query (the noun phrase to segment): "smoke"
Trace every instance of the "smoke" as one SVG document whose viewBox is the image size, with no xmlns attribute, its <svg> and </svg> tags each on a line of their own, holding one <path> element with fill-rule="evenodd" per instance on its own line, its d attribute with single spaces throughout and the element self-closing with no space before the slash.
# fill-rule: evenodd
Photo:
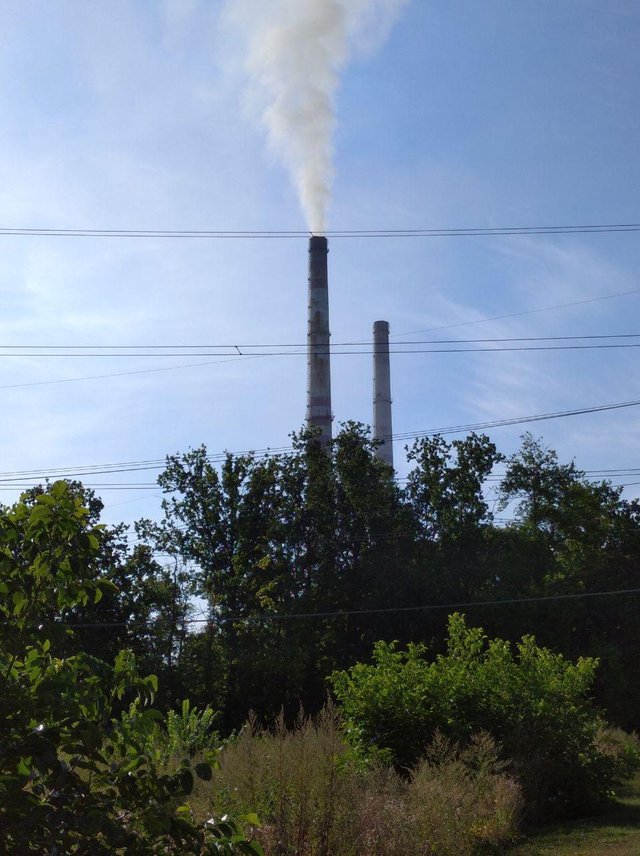
<svg viewBox="0 0 640 856">
<path fill-rule="evenodd" d="M 372 53 L 383 43 L 400 9 L 408 0 L 256 0 L 228 0 L 229 10 L 247 37 L 247 71 L 259 90 L 263 106 L 262 115 L 270 146 L 287 166 L 296 188 L 310 231 L 316 234 L 324 234 L 333 174 L 333 135 L 336 123 L 335 100 L 341 73 L 354 52 Z"/>
</svg>

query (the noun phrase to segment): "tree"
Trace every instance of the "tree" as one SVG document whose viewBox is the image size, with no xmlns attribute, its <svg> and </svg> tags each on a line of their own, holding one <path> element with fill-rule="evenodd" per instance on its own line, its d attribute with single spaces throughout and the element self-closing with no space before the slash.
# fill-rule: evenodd
<svg viewBox="0 0 640 856">
<path fill-rule="evenodd" d="M 140 747 L 144 735 L 163 716 L 148 706 L 158 685 L 154 676 L 140 677 L 131 651 L 120 651 L 111 665 L 83 651 L 69 652 L 74 635 L 67 621 L 77 607 L 95 603 L 114 590 L 114 584 L 99 573 L 101 529 L 90 522 L 90 511 L 82 506 L 78 492 L 64 482 L 55 482 L 49 489 L 0 512 L 0 668 L 3 684 L 0 702 L 0 815 L 3 853 L 149 854 L 218 852 L 217 845 L 227 843 L 227 852 L 260 853 L 259 848 L 239 836 L 237 825 L 212 822 L 208 828 L 198 828 L 191 820 L 188 807 L 176 811 L 175 803 L 190 792 L 194 777 L 188 761 L 172 774 L 156 769 Z M 125 739 L 113 722 L 113 715 L 134 696 L 144 703 L 129 720 L 129 739 Z M 202 763 L 194 771 L 205 778 L 211 778 L 211 766 Z"/>
<path fill-rule="evenodd" d="M 380 633 L 389 633 L 389 620 L 365 614 L 355 618 L 346 614 L 411 601 L 411 562 L 403 560 L 402 552 L 412 545 L 412 516 L 406 510 L 392 472 L 374 455 L 374 445 L 364 427 L 347 422 L 327 452 L 307 433 L 293 436 L 293 452 L 283 455 L 227 455 L 219 467 L 210 462 L 204 447 L 170 458 L 159 480 L 166 493 L 163 523 L 141 522 L 139 532 L 160 548 L 193 567 L 197 593 L 209 600 L 210 624 L 198 644 L 223 653 L 223 663 L 212 656 L 218 670 L 214 682 L 223 670 L 227 686 L 224 724 L 229 728 L 241 725 L 250 707 L 264 715 L 274 715 L 282 706 L 294 716 L 302 702 L 311 713 L 322 705 L 326 694 L 325 677 L 332 669 L 363 654 Z"/>
<path fill-rule="evenodd" d="M 423 577 L 422 602 L 440 603 L 470 601 L 482 587 L 490 574 L 487 535 L 493 519 L 485 494 L 485 483 L 494 466 L 504 458 L 486 435 L 471 434 L 464 439 L 448 442 L 440 436 L 418 439 L 408 451 L 408 460 L 414 464 L 408 478 L 405 495 L 418 523 L 417 541 L 419 550 L 418 560 Z"/>
</svg>

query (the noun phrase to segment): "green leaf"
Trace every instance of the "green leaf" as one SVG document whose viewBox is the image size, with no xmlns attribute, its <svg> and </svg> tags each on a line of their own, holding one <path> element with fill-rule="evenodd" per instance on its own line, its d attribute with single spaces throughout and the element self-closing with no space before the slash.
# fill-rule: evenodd
<svg viewBox="0 0 640 856">
<path fill-rule="evenodd" d="M 181 787 L 186 796 L 192 792 L 193 788 L 194 781 L 192 772 L 188 769 L 185 768 L 180 772 L 179 777 Z"/>
<path fill-rule="evenodd" d="M 14 608 L 14 613 L 17 617 L 22 612 L 27 600 L 26 596 L 22 590 L 18 590 L 13 593 L 12 600 Z"/>
</svg>

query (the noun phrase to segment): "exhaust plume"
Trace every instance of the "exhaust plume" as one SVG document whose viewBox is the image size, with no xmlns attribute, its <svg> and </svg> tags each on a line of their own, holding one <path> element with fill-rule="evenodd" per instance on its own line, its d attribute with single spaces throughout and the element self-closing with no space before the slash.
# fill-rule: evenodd
<svg viewBox="0 0 640 856">
<path fill-rule="evenodd" d="M 363 49 L 370 53 L 382 44 L 398 12 L 407 0 L 253 0 L 229 0 L 232 15 L 249 36 L 247 69 L 253 81 L 257 83 L 266 104 L 263 115 L 270 145 L 288 168 L 297 191 L 310 232 L 324 235 L 333 171 L 332 161 L 333 149 L 332 142 L 335 123 L 335 99 L 341 73 L 354 50 Z"/>
</svg>

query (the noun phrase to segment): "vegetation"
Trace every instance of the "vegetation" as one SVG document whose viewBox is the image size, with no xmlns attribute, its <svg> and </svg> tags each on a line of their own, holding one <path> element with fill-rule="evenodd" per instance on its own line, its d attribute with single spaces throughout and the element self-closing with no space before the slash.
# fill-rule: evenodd
<svg viewBox="0 0 640 856">
<path fill-rule="evenodd" d="M 608 805 L 602 812 L 559 824 L 547 824 L 526 830 L 522 842 L 510 854 L 514 856 L 597 856 L 614 853 L 618 856 L 636 856 L 640 851 L 640 776 L 637 775 L 633 780 L 620 788 L 617 800 Z"/>
<path fill-rule="evenodd" d="M 98 602 L 114 585 L 98 575 L 96 564 L 102 533 L 87 523 L 88 513 L 65 483 L 59 481 L 29 504 L 23 502 L 3 512 L 0 521 L 0 610 L 3 619 L 0 631 L 0 669 L 3 679 L 0 718 L 0 822 L 3 833 L 2 848 L 6 853 L 133 854 L 226 852 L 259 854 L 259 847 L 243 839 L 235 821 L 213 819 L 196 826 L 187 805 L 178 805 L 193 789 L 194 774 L 209 780 L 213 772 L 206 761 L 193 768 L 187 758 L 175 772 L 167 773 L 156 768 L 141 746 L 163 714 L 149 707 L 157 684 L 154 676 L 139 677 L 132 652 L 121 650 L 112 666 L 84 652 L 73 653 L 72 633 L 64 618 L 76 607 Z M 138 699 L 123 731 L 111 720 L 120 703 L 132 694 Z"/>
<path fill-rule="evenodd" d="M 607 746 L 602 719 L 587 697 L 595 675 L 596 661 L 581 658 L 575 665 L 535 643 L 534 637 L 523 637 L 514 654 L 509 643 L 499 639 L 488 641 L 481 628 L 467 628 L 463 617 L 455 613 L 449 620 L 447 651 L 428 662 L 424 645 L 410 645 L 406 651 L 398 651 L 395 645 L 381 642 L 375 646 L 373 665 L 359 664 L 332 676 L 332 686 L 348 723 L 351 742 L 362 756 L 388 757 L 400 769 L 410 768 L 424 751 L 426 745 L 438 732 L 465 745 L 479 730 L 490 732 L 500 743 L 523 787 L 529 812 L 544 810 L 546 814 L 587 809 L 607 799 L 614 784 L 629 773 L 628 764 L 640 759 L 632 747 Z"/>
<path fill-rule="evenodd" d="M 263 822 L 257 833 L 266 853 L 276 856 L 353 856 L 357 854 L 470 856 L 482 847 L 506 845 L 516 839 L 521 805 L 520 789 L 512 777 L 504 772 L 494 741 L 486 734 L 476 735 L 464 750 L 438 735 L 408 777 L 401 777 L 391 768 L 381 764 L 361 765 L 351 756 L 344 729 L 335 710 L 329 705 L 314 720 L 300 714 L 293 728 L 288 729 L 281 716 L 272 730 L 264 730 L 252 719 L 222 751 L 220 768 L 215 771 L 211 787 L 200 782 L 191 801 L 195 812 L 204 818 L 210 810 L 211 799 L 226 801 L 239 815 L 254 805 Z"/>
<path fill-rule="evenodd" d="M 408 450 L 409 474 L 403 487 L 377 455 L 366 429 L 349 422 L 326 453 L 306 434 L 294 437 L 290 453 L 232 456 L 214 465 L 204 447 L 169 458 L 159 481 L 166 494 L 163 520 L 139 520 L 133 548 L 125 526 L 100 527 L 101 501 L 79 483 L 57 483 L 28 491 L 14 507 L 0 509 L 0 666 L 0 816 L 8 852 L 133 853 L 258 852 L 259 843 L 243 839 L 237 822 L 220 818 L 228 808 L 249 820 L 268 853 L 320 852 L 445 852 L 455 839 L 461 853 L 511 840 L 519 813 L 578 811 L 605 800 L 638 763 L 637 744 L 606 723 L 630 730 L 639 727 L 640 685 L 629 678 L 640 668 L 640 618 L 636 594 L 640 556 L 640 505 L 606 482 L 594 483 L 527 434 L 519 453 L 506 460 L 487 437 L 473 434 L 464 439 L 421 438 Z M 313 717 L 323 709 L 331 680 L 347 726 L 297 719 L 301 705 Z M 252 787 L 238 781 L 248 753 L 256 764 Z M 192 622 L 195 596 L 207 603 L 207 620 Z M 491 761 L 482 773 L 476 754 L 483 745 Z M 469 623 L 456 615 L 446 621 L 455 604 L 463 604 Z M 306 752 L 310 759 L 306 777 L 298 774 Z M 273 733 L 256 726 L 279 721 Z M 242 727 L 253 709 L 253 727 Z"/>
<path fill-rule="evenodd" d="M 640 669 L 640 615 L 635 594 L 573 598 L 587 593 L 637 589 L 640 560 L 640 503 L 621 499 L 619 487 L 589 481 L 573 464 L 560 464 L 555 454 L 527 435 L 519 453 L 505 461 L 487 437 L 473 434 L 450 443 L 439 437 L 419 439 L 408 451 L 410 469 L 405 488 L 373 453 L 375 446 L 362 426 L 345 424 L 328 456 L 304 435 L 294 437 L 294 451 L 280 455 L 228 455 L 220 466 L 211 462 L 204 447 L 170 458 L 159 481 L 166 493 L 162 522 L 140 521 L 137 536 L 171 561 L 171 579 L 163 580 L 148 551 L 129 556 L 118 573 L 130 579 L 128 602 L 109 600 L 110 615 L 126 616 L 134 630 L 148 624 L 156 633 L 154 646 L 142 630 L 136 639 L 124 638 L 168 689 L 160 702 L 170 708 L 187 696 L 199 707 L 212 703 L 222 714 L 218 725 L 224 733 L 241 726 L 252 708 L 264 719 L 273 719 L 283 707 L 290 722 L 301 704 L 312 714 L 324 705 L 327 674 L 368 659 L 376 641 L 427 642 L 434 653 L 445 651 L 447 611 L 437 605 L 482 602 L 484 607 L 464 607 L 471 623 L 481 624 L 489 635 L 516 642 L 525 634 L 569 658 L 592 657 L 600 661 L 592 689 L 597 703 L 616 724 L 630 730 L 639 726 L 640 685 L 627 677 Z M 189 597 L 195 593 L 209 604 L 209 622 L 189 630 Z M 172 618 L 168 606 L 152 609 L 148 620 L 142 614 L 149 590 L 168 598 L 179 589 Z M 510 516 L 508 524 L 494 517 L 494 510 Z M 499 466 L 504 474 L 498 482 L 492 474 Z M 92 614 L 104 615 L 101 604 Z"/>
</svg>

